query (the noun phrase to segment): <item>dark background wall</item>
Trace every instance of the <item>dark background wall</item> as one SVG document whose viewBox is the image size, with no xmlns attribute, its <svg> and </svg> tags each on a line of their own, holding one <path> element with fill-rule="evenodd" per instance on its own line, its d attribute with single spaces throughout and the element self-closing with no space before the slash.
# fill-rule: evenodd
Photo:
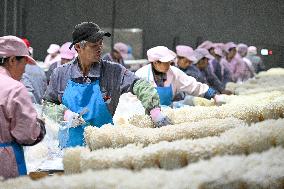
<svg viewBox="0 0 284 189">
<path fill-rule="evenodd" d="M 116 0 L 116 17 L 115 28 L 139 28 L 143 29 L 143 54 L 144 58 L 147 49 L 157 45 L 164 45 L 172 49 L 178 44 L 184 44 L 196 47 L 196 43 L 206 40 L 210 40 L 216 42 L 224 42 L 233 41 L 237 43 L 243 42 L 249 45 L 256 45 L 258 49 L 265 48 L 273 49 L 273 56 L 264 57 L 267 67 L 278 66 L 284 67 L 284 0 L 226 0 Z M 6 27 L 0 27 L 0 35 L 5 35 L 9 34 L 27 37 L 31 42 L 35 50 L 34 57 L 42 61 L 46 55 L 46 50 L 51 42 L 60 44 L 71 40 L 71 34 L 74 26 L 83 21 L 93 21 L 102 27 L 109 28 L 112 26 L 112 16 L 113 0 L 12 0 L 1 0 L 0 3 L 0 25 Z M 7 10 L 6 15 L 4 10 Z"/>
</svg>

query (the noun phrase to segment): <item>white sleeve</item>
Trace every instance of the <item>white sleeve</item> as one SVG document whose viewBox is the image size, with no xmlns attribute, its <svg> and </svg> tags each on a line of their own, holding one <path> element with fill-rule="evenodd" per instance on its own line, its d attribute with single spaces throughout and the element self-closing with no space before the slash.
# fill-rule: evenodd
<svg viewBox="0 0 284 189">
<path fill-rule="evenodd" d="M 175 81 L 174 81 L 176 86 L 177 92 L 185 92 L 190 95 L 203 97 L 206 92 L 208 91 L 209 87 L 207 84 L 204 84 L 200 82 L 197 82 L 195 78 L 190 76 L 189 76 L 179 69 L 177 68 L 173 68 L 172 71 L 173 71 L 175 76 L 176 76 Z"/>
</svg>

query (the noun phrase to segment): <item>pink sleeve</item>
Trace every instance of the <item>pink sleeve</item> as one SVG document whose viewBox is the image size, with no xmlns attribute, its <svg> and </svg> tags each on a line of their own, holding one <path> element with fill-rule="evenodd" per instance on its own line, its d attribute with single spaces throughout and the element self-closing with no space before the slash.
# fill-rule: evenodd
<svg viewBox="0 0 284 189">
<path fill-rule="evenodd" d="M 16 140 L 19 144 L 30 144 L 34 143 L 37 138 L 38 137 L 40 132 L 40 128 L 37 124 L 37 115 L 36 111 L 33 106 L 32 102 L 27 90 L 24 86 L 25 85 L 20 85 L 17 89 L 10 93 L 9 98 L 12 100 L 8 100 L 8 104 L 7 104 L 9 111 L 10 109 L 9 116 L 10 120 L 11 118 L 11 134 Z"/>
<path fill-rule="evenodd" d="M 235 75 L 236 73 L 236 80 L 238 81 L 242 81 L 245 74 L 246 69 L 245 65 L 246 66 L 244 62 L 242 61 L 244 60 L 238 59 L 237 60 L 236 71 Z"/>
</svg>

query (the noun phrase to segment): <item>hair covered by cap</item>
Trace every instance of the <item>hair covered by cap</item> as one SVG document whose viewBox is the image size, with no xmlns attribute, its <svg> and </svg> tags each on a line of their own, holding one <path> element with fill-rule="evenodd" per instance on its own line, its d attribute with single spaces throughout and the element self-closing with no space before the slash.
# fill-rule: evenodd
<svg viewBox="0 0 284 189">
<path fill-rule="evenodd" d="M 73 45 L 79 42 L 84 40 L 92 42 L 95 42 L 102 38 L 104 36 L 110 37 L 112 35 L 108 32 L 104 32 L 103 29 L 102 31 L 98 25 L 92 22 L 83 22 L 81 23 L 76 25 L 73 32 L 72 33 L 72 37 L 73 41 L 69 48 L 71 49 Z"/>
<path fill-rule="evenodd" d="M 194 50 L 189 46 L 183 45 L 180 45 L 176 46 L 176 51 L 178 56 L 187 58 L 189 60 L 193 62 L 197 61 L 196 60 L 196 58 L 194 54 Z"/>
<path fill-rule="evenodd" d="M 120 53 L 120 54 L 123 58 L 123 59 L 127 58 L 128 52 L 128 47 L 125 43 L 119 42 L 117 43 L 115 43 L 113 49 L 118 52 Z"/>
<path fill-rule="evenodd" d="M 216 48 L 214 47 L 214 43 L 210 41 L 206 40 L 208 41 L 205 41 L 196 48 L 204 48 L 208 50 L 212 48 Z"/>
<path fill-rule="evenodd" d="M 225 44 L 224 47 L 224 51 L 227 53 L 229 53 L 231 49 L 235 48 L 238 46 L 233 42 L 229 42 Z"/>
<path fill-rule="evenodd" d="M 29 51 L 27 46 L 22 39 L 19 38 L 15 36 L 2 36 L 4 37 L 0 37 L 0 56 L 1 58 L 5 58 L 13 56 L 23 56 L 27 58 L 27 63 L 32 64 L 36 64 L 36 61 L 30 56 L 29 55 Z"/>
<path fill-rule="evenodd" d="M 198 63 L 201 59 L 205 57 L 206 58 L 210 59 L 214 59 L 214 57 L 210 54 L 208 50 L 204 48 L 198 48 L 193 52 L 195 52 L 195 56 L 197 60 L 198 61 L 194 62 L 194 64 Z"/>
<path fill-rule="evenodd" d="M 148 50 L 147 53 L 148 61 L 150 62 L 154 62 L 158 61 L 163 62 L 170 62 L 172 61 L 176 58 L 175 54 L 166 47 L 164 46 L 157 46 L 155 47 L 154 47 Z"/>
<path fill-rule="evenodd" d="M 248 54 L 251 55 L 257 55 L 257 48 L 254 46 L 249 46 L 248 49 Z"/>
<path fill-rule="evenodd" d="M 246 52 L 247 54 L 248 46 L 245 44 L 241 43 L 237 45 L 237 50 L 240 55 L 245 55 Z"/>
<path fill-rule="evenodd" d="M 61 46 L 59 51 L 60 53 L 61 58 L 67 59 L 69 60 L 73 59 L 76 55 L 77 53 L 75 49 L 73 48 L 69 49 L 69 47 L 71 44 L 71 42 L 67 42 L 65 43 Z"/>
</svg>

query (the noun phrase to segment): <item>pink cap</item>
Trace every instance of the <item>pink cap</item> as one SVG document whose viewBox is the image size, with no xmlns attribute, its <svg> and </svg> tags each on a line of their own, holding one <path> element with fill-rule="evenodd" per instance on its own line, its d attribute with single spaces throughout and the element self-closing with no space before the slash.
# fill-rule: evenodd
<svg viewBox="0 0 284 189">
<path fill-rule="evenodd" d="M 214 43 L 214 48 L 219 48 L 223 49 L 225 44 L 223 43 Z"/>
<path fill-rule="evenodd" d="M 196 48 L 204 48 L 208 50 L 211 48 L 214 48 L 214 44 L 210 41 L 205 41 Z"/>
<path fill-rule="evenodd" d="M 183 45 L 180 45 L 176 46 L 176 51 L 178 56 L 184 57 L 193 62 L 195 62 L 197 60 L 195 56 L 194 57 L 194 52 L 192 48 L 189 46 Z"/>
<path fill-rule="evenodd" d="M 163 62 L 169 62 L 173 61 L 176 57 L 173 52 L 166 47 L 164 46 L 157 46 L 148 50 L 147 53 L 148 61 L 150 62 L 154 62 L 158 61 Z"/>
<path fill-rule="evenodd" d="M 69 42 L 67 42 L 65 43 L 61 46 L 59 50 L 61 58 L 71 60 L 75 57 L 77 53 L 75 49 L 74 48 L 73 46 L 70 51 L 69 46 L 73 43 Z"/>
<path fill-rule="evenodd" d="M 115 44 L 114 45 L 114 50 L 118 51 L 124 60 L 125 59 L 128 57 L 128 47 L 125 43 L 119 42 Z"/>
<path fill-rule="evenodd" d="M 49 48 L 47 49 L 47 53 L 52 54 L 57 53 L 59 51 L 60 47 L 59 45 L 55 44 L 50 44 Z"/>
<path fill-rule="evenodd" d="M 215 47 L 214 51 L 216 55 L 218 55 L 222 57 L 223 56 L 223 52 L 222 48 L 218 47 Z"/>
<path fill-rule="evenodd" d="M 214 59 L 214 57 L 210 54 L 208 50 L 204 48 L 199 48 L 195 50 L 195 56 L 197 60 L 198 61 L 194 62 L 195 64 L 203 58 L 205 57 L 209 59 Z"/>
<path fill-rule="evenodd" d="M 254 46 L 249 46 L 247 50 L 248 50 L 248 55 L 257 55 L 257 48 Z"/>
<path fill-rule="evenodd" d="M 23 40 L 15 36 L 2 36 L 4 37 L 0 37 L 0 57 L 4 57 L 19 56 L 23 56 L 27 58 L 28 59 L 27 63 L 32 64 L 36 64 L 36 61 L 30 56 L 29 55 L 29 50 Z"/>
<path fill-rule="evenodd" d="M 233 48 L 236 48 L 238 46 L 236 44 L 232 42 L 229 42 L 225 44 L 224 47 L 224 51 L 228 53 L 229 53 L 229 50 Z"/>
<path fill-rule="evenodd" d="M 245 44 L 241 43 L 237 45 L 237 50 L 238 52 L 242 57 L 246 55 L 248 48 L 249 47 Z"/>
</svg>

